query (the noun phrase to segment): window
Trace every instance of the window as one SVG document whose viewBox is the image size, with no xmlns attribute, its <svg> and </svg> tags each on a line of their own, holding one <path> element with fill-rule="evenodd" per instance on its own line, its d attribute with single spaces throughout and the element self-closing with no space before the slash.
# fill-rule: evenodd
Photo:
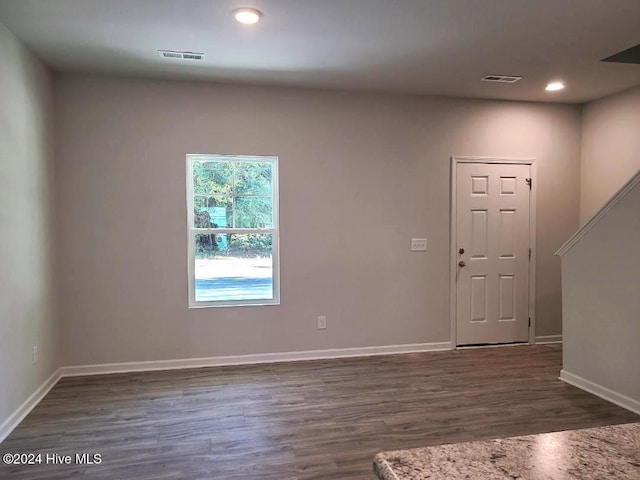
<svg viewBox="0 0 640 480">
<path fill-rule="evenodd" d="M 212 155 L 187 155 L 187 186 L 188 238 L 189 307 L 279 304 L 278 221 L 278 178 L 277 157 Z"/>
</svg>

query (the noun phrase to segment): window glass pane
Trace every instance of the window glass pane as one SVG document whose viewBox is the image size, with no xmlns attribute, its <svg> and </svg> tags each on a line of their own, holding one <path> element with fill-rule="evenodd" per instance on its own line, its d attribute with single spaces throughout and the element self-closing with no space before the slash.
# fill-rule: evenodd
<svg viewBox="0 0 640 480">
<path fill-rule="evenodd" d="M 272 201 L 271 197 L 236 197 L 235 209 L 236 221 L 235 228 L 271 228 L 273 223 L 272 218 Z"/>
<path fill-rule="evenodd" d="M 232 209 L 232 197 L 214 196 L 194 195 L 194 228 L 217 228 L 232 227 L 233 216 Z"/>
<path fill-rule="evenodd" d="M 231 195 L 233 190 L 233 166 L 231 162 L 215 161 L 193 161 L 193 183 L 194 193 L 207 194 L 218 194 Z"/>
<path fill-rule="evenodd" d="M 272 234 L 267 234 L 195 234 L 195 301 L 204 301 L 264 300 L 273 298 L 273 277 Z"/>
<path fill-rule="evenodd" d="M 271 195 L 272 191 L 272 172 L 273 164 L 264 162 L 238 162 L 236 165 L 236 181 L 236 195 Z"/>
</svg>

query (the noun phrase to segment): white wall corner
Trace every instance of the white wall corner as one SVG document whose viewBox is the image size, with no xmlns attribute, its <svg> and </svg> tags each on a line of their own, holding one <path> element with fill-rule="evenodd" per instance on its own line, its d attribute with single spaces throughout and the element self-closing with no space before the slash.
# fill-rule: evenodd
<svg viewBox="0 0 640 480">
<path fill-rule="evenodd" d="M 586 391 L 639 415 L 640 415 L 640 400 L 632 398 L 614 391 L 577 375 L 571 373 L 564 369 L 562 369 L 559 378 L 564 382 Z"/>
<path fill-rule="evenodd" d="M 0 425 L 0 443 L 4 441 L 8 436 L 43 398 L 44 398 L 51 389 L 55 386 L 62 376 L 61 373 L 61 369 L 59 368 L 33 393 Z"/>
</svg>

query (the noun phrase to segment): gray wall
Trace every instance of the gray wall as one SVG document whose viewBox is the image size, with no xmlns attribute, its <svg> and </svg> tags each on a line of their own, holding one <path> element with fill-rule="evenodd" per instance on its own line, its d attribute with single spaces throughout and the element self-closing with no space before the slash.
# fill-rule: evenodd
<svg viewBox="0 0 640 480">
<path fill-rule="evenodd" d="M 0 23 L 0 147 L 0 306 L 0 426 L 60 365 L 58 347 L 60 343 L 60 334 L 53 315 L 51 233 L 51 190 L 52 84 L 49 75 L 37 60 Z M 32 346 L 37 344 L 39 348 L 39 361 L 35 366 L 32 362 Z"/>
<path fill-rule="evenodd" d="M 637 276 L 640 269 L 640 256 L 638 250 L 640 237 L 640 183 L 624 199 L 609 212 L 570 250 L 562 257 L 563 267 L 564 331 L 563 370 L 595 384 L 631 398 L 640 406 L 640 356 L 637 349 L 640 344 L 640 299 Z"/>
<path fill-rule="evenodd" d="M 580 217 L 581 223 L 586 223 L 598 210 L 640 167 L 640 87 L 584 105 L 583 118 Z"/>
<path fill-rule="evenodd" d="M 57 168 L 60 310 L 64 324 L 65 364 L 69 365 L 449 341 L 449 157 L 454 154 L 538 158 L 538 265 L 537 290 L 538 336 L 561 333 L 560 263 L 553 253 L 578 226 L 579 196 L 580 107 L 542 104 L 388 96 L 318 91 L 62 75 L 56 78 Z M 185 159 L 187 153 L 268 154 L 280 157 L 280 194 L 282 302 L 281 306 L 187 309 Z M 409 252 L 410 236 L 427 236 L 430 250 L 425 254 Z M 316 316 L 327 315 L 328 330 L 316 330 Z"/>
</svg>

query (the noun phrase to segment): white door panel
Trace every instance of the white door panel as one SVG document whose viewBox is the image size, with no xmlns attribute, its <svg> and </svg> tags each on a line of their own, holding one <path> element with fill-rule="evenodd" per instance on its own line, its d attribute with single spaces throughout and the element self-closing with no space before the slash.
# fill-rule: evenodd
<svg viewBox="0 0 640 480">
<path fill-rule="evenodd" d="M 456 313 L 457 345 L 493 343 L 527 342 L 529 337 L 528 295 L 529 287 L 529 212 L 530 190 L 526 180 L 530 177 L 530 165 L 502 164 L 458 163 L 457 168 L 457 209 L 456 216 L 457 248 L 460 265 L 457 269 L 456 288 Z"/>
</svg>

